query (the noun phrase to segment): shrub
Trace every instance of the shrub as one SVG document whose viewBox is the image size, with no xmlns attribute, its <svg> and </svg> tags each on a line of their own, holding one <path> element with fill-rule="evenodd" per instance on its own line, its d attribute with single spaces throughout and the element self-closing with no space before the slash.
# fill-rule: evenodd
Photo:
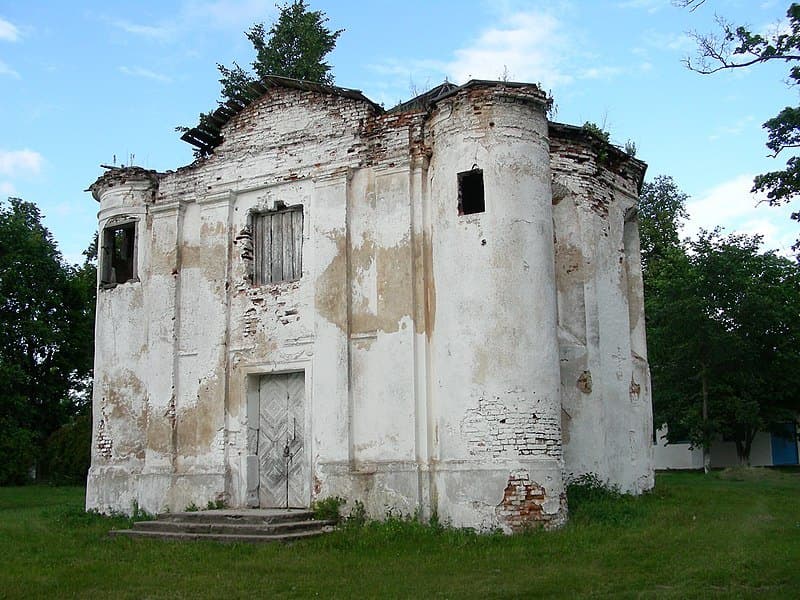
<svg viewBox="0 0 800 600">
<path fill-rule="evenodd" d="M 89 414 L 78 416 L 54 432 L 45 443 L 40 465 L 39 479 L 58 485 L 69 484 L 85 484 L 90 463 L 91 443 L 91 418 Z"/>
<path fill-rule="evenodd" d="M 332 496 L 315 501 L 312 505 L 312 509 L 314 513 L 314 519 L 319 520 L 332 521 L 337 524 L 341 519 L 341 507 L 346 503 L 345 499 L 338 496 Z"/>
<path fill-rule="evenodd" d="M 10 418 L 0 417 L 0 486 L 25 484 L 30 482 L 32 469 L 36 458 L 36 437 L 34 433 L 15 425 Z"/>
</svg>

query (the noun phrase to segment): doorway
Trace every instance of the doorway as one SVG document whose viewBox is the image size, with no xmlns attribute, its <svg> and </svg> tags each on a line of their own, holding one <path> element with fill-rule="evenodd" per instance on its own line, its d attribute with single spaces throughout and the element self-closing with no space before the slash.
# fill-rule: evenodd
<svg viewBox="0 0 800 600">
<path fill-rule="evenodd" d="M 309 479 L 305 429 L 305 378 L 302 372 L 263 375 L 258 378 L 258 423 L 257 452 L 259 468 L 259 506 L 263 508 L 306 508 L 309 504 Z"/>
</svg>

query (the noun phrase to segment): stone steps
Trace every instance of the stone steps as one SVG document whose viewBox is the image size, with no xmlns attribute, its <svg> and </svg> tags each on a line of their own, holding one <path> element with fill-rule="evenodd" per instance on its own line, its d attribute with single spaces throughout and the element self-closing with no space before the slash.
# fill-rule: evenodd
<svg viewBox="0 0 800 600">
<path fill-rule="evenodd" d="M 320 535 L 332 529 L 333 522 L 314 520 L 312 511 L 297 509 L 250 509 L 236 510 L 224 509 L 202 511 L 160 514 L 155 520 L 135 522 L 131 530 L 112 530 L 109 535 L 166 540 L 210 540 L 222 542 L 290 542 Z"/>
</svg>

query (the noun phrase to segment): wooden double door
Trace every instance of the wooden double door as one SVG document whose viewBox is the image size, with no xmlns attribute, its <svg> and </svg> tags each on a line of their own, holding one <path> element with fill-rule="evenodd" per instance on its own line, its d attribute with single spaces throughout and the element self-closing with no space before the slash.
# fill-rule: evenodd
<svg viewBox="0 0 800 600">
<path fill-rule="evenodd" d="M 259 378 L 258 391 L 259 408 L 258 415 L 257 453 L 259 466 L 259 505 L 264 508 L 278 507 L 283 508 L 308 507 L 310 496 L 309 472 L 305 420 L 305 383 L 304 372 L 264 375 Z"/>
</svg>

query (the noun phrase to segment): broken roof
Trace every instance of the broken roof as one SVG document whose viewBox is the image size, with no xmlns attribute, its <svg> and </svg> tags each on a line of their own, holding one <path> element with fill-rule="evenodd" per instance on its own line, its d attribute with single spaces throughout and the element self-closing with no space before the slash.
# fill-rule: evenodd
<svg viewBox="0 0 800 600">
<path fill-rule="evenodd" d="M 623 149 L 601 138 L 595 133 L 582 126 L 577 126 L 550 121 L 548 125 L 551 138 L 555 136 L 567 139 L 571 139 L 603 149 L 607 153 L 611 163 L 618 165 L 624 165 L 631 177 L 636 183 L 640 193 L 647 167 L 646 163 L 628 153 Z"/>
<path fill-rule="evenodd" d="M 223 141 L 221 130 L 233 117 L 242 111 L 254 101 L 264 95 L 268 90 L 279 87 L 336 95 L 359 100 L 369 103 L 379 112 L 383 112 L 383 108 L 364 96 L 360 90 L 344 88 L 307 81 L 275 76 L 268 76 L 250 84 L 243 95 L 220 104 L 218 108 L 201 120 L 201 123 L 185 132 L 181 137 L 182 140 L 194 146 L 203 154 L 208 154 Z"/>
<path fill-rule="evenodd" d="M 137 166 L 122 166 L 100 165 L 106 171 L 93 183 L 85 191 L 91 192 L 95 200 L 99 202 L 101 191 L 105 188 L 109 188 L 135 181 L 147 182 L 151 184 L 157 184 L 160 174 L 156 171 Z"/>
<path fill-rule="evenodd" d="M 446 81 L 441 84 L 403 103 L 397 105 L 389 110 L 390 113 L 403 112 L 410 110 L 425 110 L 434 104 L 440 99 L 448 95 L 461 87 Z"/>
<path fill-rule="evenodd" d="M 194 146 L 204 155 L 211 153 L 223 140 L 221 130 L 231 119 L 272 88 L 280 87 L 340 96 L 360 100 L 369 104 L 379 113 L 395 113 L 418 110 L 423 111 L 428 110 L 439 101 L 455 94 L 461 90 L 477 86 L 503 86 L 511 88 L 528 88 L 535 87 L 541 91 L 538 85 L 529 83 L 482 80 L 471 80 L 460 86 L 446 81 L 430 90 L 419 95 L 386 111 L 379 105 L 368 98 L 359 90 L 351 89 L 277 76 L 267 76 L 249 85 L 244 95 L 227 101 L 203 119 L 201 123 L 182 134 L 181 139 Z"/>
</svg>

